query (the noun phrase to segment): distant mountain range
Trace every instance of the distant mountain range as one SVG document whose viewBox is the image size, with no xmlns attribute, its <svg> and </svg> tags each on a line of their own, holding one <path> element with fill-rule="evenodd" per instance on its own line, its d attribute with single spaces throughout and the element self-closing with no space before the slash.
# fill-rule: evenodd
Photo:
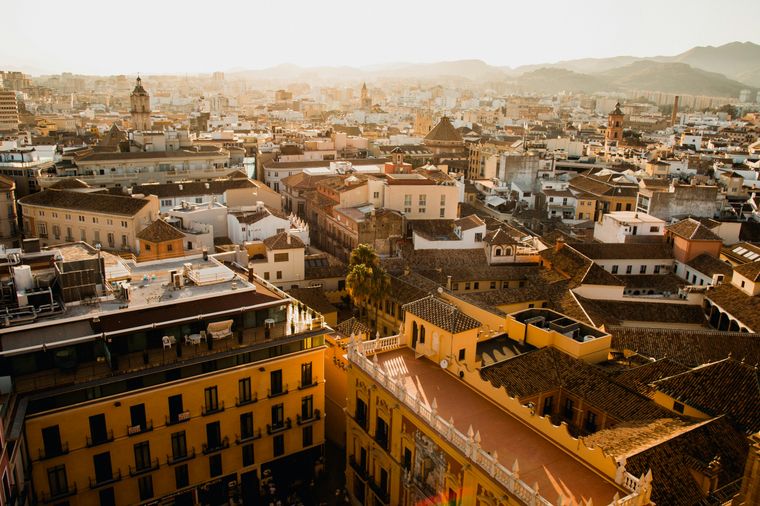
<svg viewBox="0 0 760 506">
<path fill-rule="evenodd" d="M 515 68 L 492 66 L 480 60 L 461 60 L 425 64 L 403 63 L 376 65 L 361 68 L 344 66 L 338 67 L 303 67 L 287 64 L 259 70 L 249 70 L 227 73 L 231 76 L 273 82 L 316 82 L 333 81 L 338 78 L 344 81 L 369 80 L 400 80 L 430 82 L 444 81 L 451 82 L 510 83 L 519 91 L 549 93 L 564 91 L 584 92 L 644 90 L 697 95 L 736 97 L 744 88 L 760 88 L 760 46 L 751 42 L 733 42 L 720 46 L 695 47 L 676 56 L 589 58 L 526 66 Z"/>
</svg>

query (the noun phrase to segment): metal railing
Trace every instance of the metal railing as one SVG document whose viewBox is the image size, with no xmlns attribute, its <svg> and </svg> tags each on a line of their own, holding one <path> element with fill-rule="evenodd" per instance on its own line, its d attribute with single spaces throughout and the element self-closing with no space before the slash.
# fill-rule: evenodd
<svg viewBox="0 0 760 506">
<path fill-rule="evenodd" d="M 171 455 L 167 455 L 167 465 L 173 465 L 177 463 L 193 459 L 196 455 L 196 451 L 194 447 L 189 450 L 190 451 L 185 451 L 184 455 L 176 455 L 178 456 Z"/>
<path fill-rule="evenodd" d="M 140 467 L 129 465 L 129 473 L 131 477 L 147 473 L 159 469 L 160 465 L 158 458 L 154 458 L 149 462 L 147 466 Z"/>
<path fill-rule="evenodd" d="M 304 418 L 301 414 L 297 414 L 297 424 L 302 425 L 316 421 L 321 420 L 321 411 L 318 409 L 314 409 L 310 416 Z"/>
<path fill-rule="evenodd" d="M 282 423 L 274 425 L 267 424 L 267 434 L 269 435 L 287 430 L 292 427 L 292 421 L 290 417 L 287 417 Z"/>
<path fill-rule="evenodd" d="M 111 442 L 114 440 L 114 434 L 112 428 L 106 432 L 105 437 L 95 439 L 93 436 L 86 436 L 86 446 L 91 447 Z"/>
<path fill-rule="evenodd" d="M 216 403 L 216 406 L 209 406 L 203 405 L 201 410 L 202 416 L 207 416 L 209 415 L 223 412 L 225 410 L 225 406 L 224 401 Z"/>
<path fill-rule="evenodd" d="M 203 443 L 202 447 L 202 451 L 204 455 L 206 455 L 229 448 L 229 439 L 227 435 L 219 441 L 212 443 Z"/>
<path fill-rule="evenodd" d="M 93 489 L 120 481 L 122 479 L 122 475 L 121 470 L 117 469 L 116 472 L 113 472 L 110 477 L 99 481 L 97 477 L 93 478 L 89 476 L 89 488 Z"/>
<path fill-rule="evenodd" d="M 237 435 L 236 433 L 235 439 L 235 443 L 238 445 L 253 441 L 262 438 L 262 432 L 260 428 L 254 430 L 252 434 L 248 435 Z"/>
</svg>

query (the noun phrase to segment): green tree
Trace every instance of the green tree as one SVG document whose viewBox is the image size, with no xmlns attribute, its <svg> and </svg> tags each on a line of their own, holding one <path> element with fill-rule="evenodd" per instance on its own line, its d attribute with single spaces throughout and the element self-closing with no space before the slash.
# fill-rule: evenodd
<svg viewBox="0 0 760 506">
<path fill-rule="evenodd" d="M 380 304 L 390 292 L 390 278 L 381 265 L 378 255 L 369 244 L 359 244 L 351 253 L 349 260 L 349 270 L 346 279 L 346 288 L 354 304 L 359 307 L 360 319 L 362 312 L 364 306 L 368 317 L 370 301 L 375 309 L 375 321 L 374 330 L 377 330 L 377 319 Z"/>
</svg>

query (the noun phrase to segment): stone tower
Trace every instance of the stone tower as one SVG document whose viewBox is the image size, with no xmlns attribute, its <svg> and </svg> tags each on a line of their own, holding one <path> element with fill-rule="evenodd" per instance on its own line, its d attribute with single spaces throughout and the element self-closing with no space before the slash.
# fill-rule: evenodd
<svg viewBox="0 0 760 506">
<path fill-rule="evenodd" d="M 365 110 L 370 110 L 372 106 L 372 101 L 369 95 L 368 90 L 364 82 L 361 91 L 361 108 Z"/>
<path fill-rule="evenodd" d="M 150 116 L 151 112 L 150 107 L 150 97 L 146 90 L 143 88 L 141 78 L 137 77 L 135 87 L 130 96 L 130 101 L 131 107 L 130 112 L 133 129 L 140 131 L 146 131 L 151 129 L 151 121 Z"/>
<path fill-rule="evenodd" d="M 608 125 L 606 130 L 605 139 L 607 143 L 613 142 L 620 143 L 623 138 L 623 125 L 624 115 L 620 108 L 620 104 L 619 101 L 616 105 L 614 110 L 609 113 L 608 118 Z"/>
</svg>

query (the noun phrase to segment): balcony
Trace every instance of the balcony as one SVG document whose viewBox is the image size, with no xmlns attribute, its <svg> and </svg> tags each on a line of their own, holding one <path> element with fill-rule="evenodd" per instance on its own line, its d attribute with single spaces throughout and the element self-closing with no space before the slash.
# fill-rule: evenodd
<svg viewBox="0 0 760 506">
<path fill-rule="evenodd" d="M 291 428 L 292 426 L 292 421 L 290 417 L 289 417 L 282 422 L 282 423 L 270 425 L 271 424 L 267 424 L 267 434 L 270 435 L 277 433 L 282 432 Z"/>
<path fill-rule="evenodd" d="M 238 445 L 244 444 L 261 438 L 262 434 L 261 429 L 255 429 L 252 434 L 248 435 L 244 435 L 238 436 L 236 433 L 235 442 Z"/>
<path fill-rule="evenodd" d="M 223 400 L 221 403 L 217 403 L 213 406 L 208 406 L 204 405 L 201 410 L 202 416 L 208 416 L 214 414 L 223 412 L 225 408 Z"/>
<path fill-rule="evenodd" d="M 138 424 L 131 426 L 127 426 L 127 435 L 131 437 L 137 435 L 152 431 L 153 429 L 153 425 L 152 420 L 148 420 L 145 424 Z"/>
<path fill-rule="evenodd" d="M 196 454 L 195 448 L 194 447 L 189 450 L 191 451 L 186 451 L 184 455 L 176 455 L 178 456 L 171 455 L 167 455 L 167 465 L 173 465 L 178 463 L 187 461 L 195 458 Z"/>
<path fill-rule="evenodd" d="M 55 448 L 47 449 L 43 448 L 38 450 L 39 460 L 45 460 L 68 454 L 69 452 L 69 447 L 68 442 L 64 442 L 60 444 L 60 448 Z"/>
<path fill-rule="evenodd" d="M 267 391 L 267 396 L 268 398 L 272 398 L 288 394 L 289 390 L 287 384 L 285 384 L 283 388 L 273 390 L 269 389 Z"/>
<path fill-rule="evenodd" d="M 165 418 L 167 426 L 173 425 L 189 421 L 191 417 L 190 411 L 188 410 L 176 414 L 175 416 L 170 415 Z"/>
<path fill-rule="evenodd" d="M 309 382 L 299 381 L 298 389 L 301 390 L 309 388 L 316 387 L 319 383 L 318 379 L 316 377 L 311 379 L 310 378 Z"/>
<path fill-rule="evenodd" d="M 129 466 L 129 473 L 131 477 L 132 477 L 148 473 L 159 469 L 160 466 L 158 458 L 156 458 L 149 462 L 149 465 L 141 467 L 137 467 Z"/>
<path fill-rule="evenodd" d="M 225 449 L 229 448 L 229 439 L 226 435 L 222 440 L 214 442 L 203 443 L 202 447 L 202 451 L 204 455 L 208 455 Z"/>
<path fill-rule="evenodd" d="M 355 472 L 356 475 L 361 479 L 366 482 L 369 477 L 368 469 L 360 464 L 352 454 L 349 458 L 349 463 L 351 467 Z"/>
<path fill-rule="evenodd" d="M 389 505 L 390 503 L 390 495 L 387 487 L 384 489 L 378 484 L 373 480 L 371 478 L 368 482 L 370 488 L 378 499 L 384 504 Z"/>
<path fill-rule="evenodd" d="M 86 441 L 86 447 L 93 447 L 102 444 L 108 443 L 113 441 L 114 437 L 113 430 L 108 430 L 104 437 L 93 438 L 93 436 L 87 436 Z"/>
<path fill-rule="evenodd" d="M 236 396 L 235 402 L 235 406 L 238 407 L 246 405 L 255 403 L 258 401 L 258 397 L 257 393 L 254 393 L 252 397 L 251 397 L 240 399 Z"/>
<path fill-rule="evenodd" d="M 321 411 L 315 408 L 309 417 L 304 417 L 300 414 L 297 415 L 297 425 L 303 425 L 311 423 L 317 421 L 321 419 Z"/>
<path fill-rule="evenodd" d="M 55 501 L 60 500 L 64 498 L 76 495 L 77 491 L 77 486 L 75 482 L 74 484 L 68 485 L 65 489 L 49 493 L 42 493 L 41 498 L 43 503 L 49 503 Z"/>
<path fill-rule="evenodd" d="M 111 484 L 119 481 L 123 478 L 120 470 L 116 470 L 116 472 L 112 473 L 111 477 L 106 479 L 100 480 L 96 477 L 96 478 L 89 477 L 89 488 L 94 489 Z"/>
</svg>

